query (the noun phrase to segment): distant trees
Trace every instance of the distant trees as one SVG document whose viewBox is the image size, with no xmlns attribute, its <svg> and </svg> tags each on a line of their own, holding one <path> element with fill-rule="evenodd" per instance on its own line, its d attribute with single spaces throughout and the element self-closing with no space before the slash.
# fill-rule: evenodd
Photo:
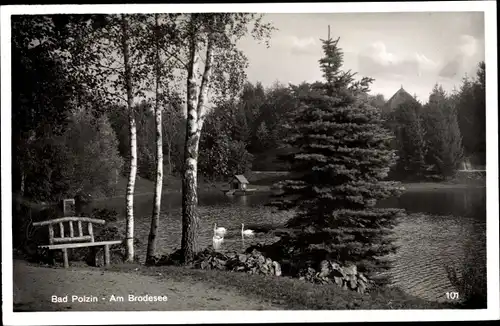
<svg viewBox="0 0 500 326">
<path fill-rule="evenodd" d="M 456 107 L 457 116 L 464 149 L 464 155 L 472 160 L 472 162 L 484 166 L 486 163 L 486 120 L 485 87 L 485 61 L 479 63 L 475 78 L 464 77 L 461 86 L 458 91 L 451 95 Z"/>
<path fill-rule="evenodd" d="M 484 62 L 479 62 L 476 78 L 464 77 L 461 87 L 450 94 L 446 94 L 441 85 L 435 85 L 429 97 L 428 103 L 422 106 L 414 97 L 406 99 L 384 114 L 386 126 L 390 128 L 396 136 L 393 146 L 397 151 L 399 157 L 395 172 L 391 177 L 420 180 L 430 177 L 443 179 L 452 178 L 466 158 L 475 165 L 484 166 L 485 162 L 486 137 L 485 130 L 486 113 L 485 108 L 485 67 Z M 371 101 L 375 100 L 371 96 Z"/>
<path fill-rule="evenodd" d="M 392 113 L 394 117 L 394 125 L 399 159 L 397 165 L 398 169 L 402 175 L 410 176 L 415 179 L 422 179 L 426 172 L 428 167 L 426 160 L 428 148 L 426 140 L 426 127 L 424 123 L 424 119 L 422 113 L 422 107 L 420 103 L 415 100 L 413 101 L 407 101 L 403 103 Z"/>
<path fill-rule="evenodd" d="M 293 254 L 291 259 L 301 264 L 318 264 L 324 259 L 336 259 L 342 262 L 356 262 L 362 271 L 371 275 L 388 267 L 387 262 L 379 258 L 396 250 L 389 236 L 395 223 L 399 210 L 372 208 L 378 200 L 396 195 L 400 192 L 398 183 L 383 181 L 391 166 L 395 164 L 395 151 L 390 149 L 391 134 L 383 126 L 380 110 L 369 105 L 365 96 L 372 79 L 364 78 L 355 83 L 352 73 L 342 71 L 343 56 L 337 40 L 329 39 L 323 41 L 324 57 L 319 61 L 326 81 L 302 89 L 300 99 L 301 106 L 294 114 L 293 121 L 290 125 L 290 136 L 286 142 L 298 151 L 286 157 L 296 177 L 282 182 L 283 196 L 273 204 L 282 209 L 296 209 L 296 215 L 287 225 L 297 231 L 282 239 L 283 245 Z"/>
<path fill-rule="evenodd" d="M 120 174 L 123 166 L 123 160 L 118 151 L 118 142 L 115 134 L 105 114 L 98 117 L 93 116 L 91 112 L 83 110 L 78 110 L 71 115 L 70 122 L 65 132 L 60 138 L 59 143 L 62 149 L 59 151 L 61 183 L 65 185 L 64 190 L 64 194 L 69 197 L 73 197 L 81 192 L 91 194 L 95 196 L 111 196 L 115 188 L 115 177 L 117 172 Z"/>
<path fill-rule="evenodd" d="M 459 166 L 463 159 L 462 139 L 457 119 L 456 110 L 451 100 L 445 93 L 441 86 L 436 85 L 433 90 L 429 98 L 429 102 L 424 106 L 425 114 L 425 122 L 427 131 L 426 140 L 429 145 L 428 148 L 427 162 L 435 166 L 440 175 L 446 178 L 452 177 Z"/>
<path fill-rule="evenodd" d="M 218 106 L 208 115 L 205 123 L 204 132 L 201 137 L 200 144 L 200 171 L 204 177 L 210 180 L 221 179 L 236 174 L 242 174 L 250 170 L 253 157 L 247 150 L 249 136 L 245 129 L 246 122 L 237 103 L 231 101 Z"/>
<path fill-rule="evenodd" d="M 381 110 L 383 109 L 386 104 L 386 102 L 385 98 L 383 94 L 377 94 L 375 95 L 369 95 L 368 97 L 368 101 L 370 105 Z"/>
</svg>

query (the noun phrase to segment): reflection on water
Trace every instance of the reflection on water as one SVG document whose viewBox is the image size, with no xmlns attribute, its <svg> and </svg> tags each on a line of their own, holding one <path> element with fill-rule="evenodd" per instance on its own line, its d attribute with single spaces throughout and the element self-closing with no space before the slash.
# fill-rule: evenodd
<svg viewBox="0 0 500 326">
<path fill-rule="evenodd" d="M 485 257 L 481 260 L 485 265 L 486 197 L 485 187 L 480 189 L 439 189 L 431 191 L 410 191 L 397 198 L 393 198 L 380 203 L 379 207 L 397 207 L 406 209 L 410 213 L 426 213 L 422 214 L 411 214 L 401 220 L 395 230 L 400 248 L 395 256 L 395 263 L 392 272 L 394 283 L 409 293 L 431 300 L 444 300 L 446 291 L 455 291 L 447 278 L 445 269 L 446 265 L 459 267 L 464 261 L 466 254 L 473 257 Z M 231 249 L 241 249 L 240 231 L 242 222 L 248 225 L 261 223 L 284 224 L 289 217 L 285 212 L 271 212 L 269 208 L 262 207 L 270 200 L 269 194 L 261 193 L 248 196 L 240 196 L 228 197 L 221 193 L 200 193 L 199 198 L 199 230 L 201 247 L 211 246 L 213 222 L 228 229 L 228 233 L 224 246 Z M 181 194 L 166 194 L 162 200 L 162 206 L 158 247 L 163 254 L 180 247 L 181 235 Z M 144 241 L 136 248 L 140 256 L 144 260 L 153 202 L 152 196 L 137 196 L 135 200 L 136 236 Z M 125 199 L 113 199 L 103 202 L 96 202 L 93 206 L 113 208 L 125 215 Z M 258 238 L 252 241 L 264 241 Z M 265 241 L 274 241 L 274 237 Z"/>
</svg>

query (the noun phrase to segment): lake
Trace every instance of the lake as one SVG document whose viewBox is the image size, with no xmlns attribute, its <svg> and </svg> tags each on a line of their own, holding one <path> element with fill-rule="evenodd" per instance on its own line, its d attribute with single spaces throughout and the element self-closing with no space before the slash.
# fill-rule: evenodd
<svg viewBox="0 0 500 326">
<path fill-rule="evenodd" d="M 393 207 L 404 208 L 410 213 L 426 213 L 422 214 L 411 214 L 401 220 L 395 229 L 399 249 L 394 258 L 394 267 L 391 272 L 395 284 L 408 293 L 428 300 L 439 301 L 446 300 L 445 293 L 457 290 L 450 284 L 444 266 L 459 266 L 463 263 L 467 263 L 467 253 L 473 257 L 482 257 L 482 263 L 486 264 L 485 252 L 486 226 L 486 188 L 463 188 L 461 189 L 440 189 L 420 191 L 408 191 L 399 198 L 392 198 L 380 203 L 378 207 Z M 245 196 L 228 197 L 220 192 L 199 193 L 200 239 L 201 247 L 211 246 L 214 223 L 229 229 L 224 244 L 226 249 L 242 249 L 240 234 L 241 222 L 247 225 L 264 224 L 273 224 L 277 226 L 284 224 L 290 216 L 284 212 L 274 212 L 263 205 L 270 200 L 269 194 L 261 193 Z M 158 244 L 160 253 L 168 253 L 180 247 L 181 235 L 181 197 L 179 193 L 163 195 Z M 135 236 L 142 240 L 135 250 L 144 261 L 151 218 L 153 199 L 151 195 L 135 197 Z M 104 207 L 117 210 L 123 217 L 125 213 L 125 198 L 117 198 L 93 203 L 91 207 Z M 271 243 L 278 238 L 257 238 L 251 241 Z M 119 226 L 125 228 L 123 220 Z M 253 243 L 246 241 L 246 246 Z M 437 216 L 430 216 L 425 214 L 434 214 Z"/>
</svg>

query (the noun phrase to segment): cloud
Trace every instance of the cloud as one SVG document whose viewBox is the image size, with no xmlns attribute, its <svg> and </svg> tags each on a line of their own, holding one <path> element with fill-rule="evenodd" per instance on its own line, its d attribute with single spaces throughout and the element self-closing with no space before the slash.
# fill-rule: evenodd
<svg viewBox="0 0 500 326">
<path fill-rule="evenodd" d="M 465 71 L 466 67 L 475 62 L 474 56 L 479 52 L 479 43 L 477 39 L 470 35 L 463 34 L 465 35 L 460 35 L 458 44 L 451 52 L 439 72 L 439 77 L 449 78 L 453 78 L 458 75 L 462 75 Z"/>
<path fill-rule="evenodd" d="M 453 78 L 458 75 L 460 71 L 462 66 L 462 58 L 461 56 L 457 56 L 457 57 L 450 61 L 445 64 L 441 69 L 439 73 L 440 78 L 441 77 L 448 78 Z"/>
<path fill-rule="evenodd" d="M 423 54 L 415 52 L 408 54 L 398 54 L 388 51 L 385 44 L 379 41 L 372 44 L 362 52 L 358 54 L 358 58 L 360 73 L 375 76 L 420 76 L 429 72 L 435 71 L 438 66 L 438 64 Z"/>
<path fill-rule="evenodd" d="M 319 45 L 319 41 L 312 37 L 307 37 L 301 38 L 294 36 L 289 36 L 285 41 L 290 48 L 291 53 L 300 55 L 303 54 L 316 54 L 321 48 Z"/>
<path fill-rule="evenodd" d="M 465 56 L 469 57 L 474 55 L 475 54 L 476 54 L 478 48 L 478 44 L 477 40 L 473 37 L 469 35 L 461 35 L 460 37 L 459 52 Z"/>
</svg>

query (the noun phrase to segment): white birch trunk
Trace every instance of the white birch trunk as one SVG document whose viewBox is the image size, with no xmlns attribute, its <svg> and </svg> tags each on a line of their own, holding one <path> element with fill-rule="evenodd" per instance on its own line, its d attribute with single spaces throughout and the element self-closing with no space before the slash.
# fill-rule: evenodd
<svg viewBox="0 0 500 326">
<path fill-rule="evenodd" d="M 184 172 L 182 178 L 182 232 L 181 249 L 185 263 L 191 262 L 194 257 L 197 245 L 196 233 L 198 224 L 198 219 L 196 213 L 197 199 L 197 159 L 199 138 L 198 137 L 197 95 L 198 89 L 196 79 L 196 73 L 198 68 L 197 45 L 195 39 L 195 31 L 190 37 L 190 48 L 188 68 L 187 91 L 187 107 L 186 136 L 184 150 Z"/>
<path fill-rule="evenodd" d="M 155 35 L 156 43 L 156 56 L 155 61 L 156 69 L 156 99 L 154 111 L 155 115 L 156 139 L 156 161 L 157 167 L 155 187 L 154 202 L 150 232 L 148 242 L 147 255 L 146 260 L 148 263 L 152 261 L 156 253 L 156 244 L 157 232 L 159 224 L 160 216 L 161 200 L 163 180 L 163 150 L 162 127 L 162 112 L 160 108 L 159 98 L 160 86 L 160 60 L 158 38 L 158 34 Z M 155 13 L 155 27 L 158 28 L 158 15 Z"/>
<path fill-rule="evenodd" d="M 198 201 L 197 192 L 197 177 L 198 155 L 199 142 L 204 119 L 206 112 L 206 108 L 213 56 L 213 36 L 210 34 L 207 46 L 205 67 L 198 97 L 198 89 L 196 81 L 196 73 L 198 68 L 197 45 L 195 39 L 195 33 L 191 34 L 190 55 L 190 59 L 188 67 L 188 75 L 187 88 L 188 92 L 187 105 L 187 116 L 185 148 L 184 171 L 182 182 L 182 237 L 181 248 L 185 263 L 191 263 L 195 253 L 198 249 L 197 236 L 198 225 L 199 223 L 196 210 Z"/>
<path fill-rule="evenodd" d="M 127 93 L 127 104 L 129 123 L 130 152 L 129 165 L 129 175 L 126 194 L 126 262 L 133 262 L 134 260 L 134 193 L 135 183 L 137 171 L 137 139 L 136 122 L 133 107 L 133 100 L 131 68 L 129 52 L 129 34 L 128 36 L 129 28 L 127 18 L 122 14 L 122 49 L 124 58 L 125 74 L 125 85 Z"/>
</svg>

